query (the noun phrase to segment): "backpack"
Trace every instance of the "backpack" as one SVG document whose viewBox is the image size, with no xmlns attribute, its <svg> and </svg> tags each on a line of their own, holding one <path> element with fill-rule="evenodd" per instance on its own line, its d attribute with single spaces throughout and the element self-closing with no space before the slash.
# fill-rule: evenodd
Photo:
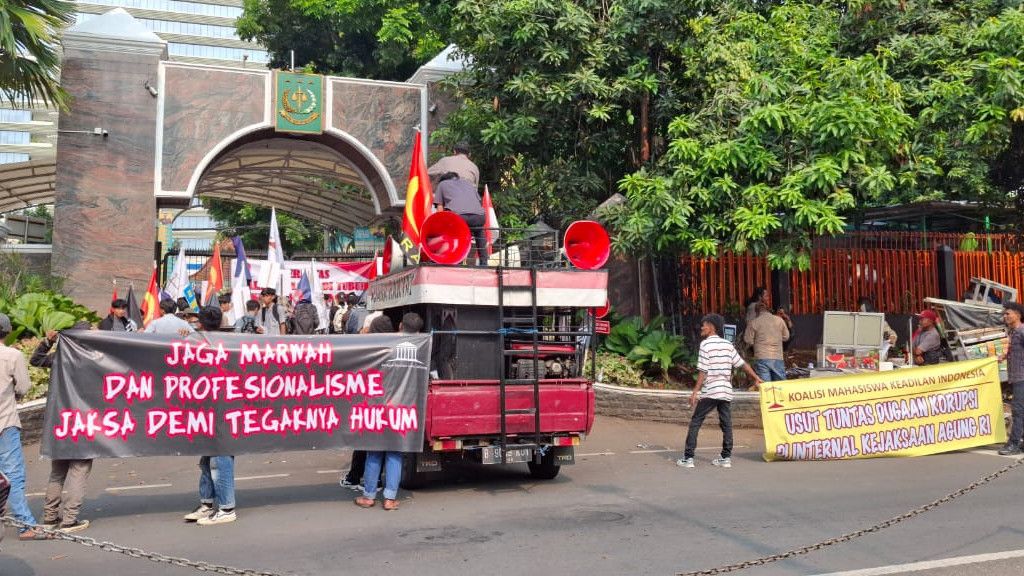
<svg viewBox="0 0 1024 576">
<path fill-rule="evenodd" d="M 319 316 L 315 307 L 311 302 L 303 302 L 296 305 L 292 319 L 292 333 L 297 334 L 313 334 L 319 325 Z"/>
<path fill-rule="evenodd" d="M 244 316 L 242 319 L 242 323 L 239 331 L 242 333 L 257 333 L 258 326 L 255 318 L 250 316 Z"/>
</svg>

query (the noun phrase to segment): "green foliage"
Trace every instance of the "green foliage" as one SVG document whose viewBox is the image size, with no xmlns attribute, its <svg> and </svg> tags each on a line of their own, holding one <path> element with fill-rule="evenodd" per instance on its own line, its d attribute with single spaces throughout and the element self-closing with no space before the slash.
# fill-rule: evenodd
<svg viewBox="0 0 1024 576">
<path fill-rule="evenodd" d="M 47 331 L 70 328 L 75 322 L 84 320 L 93 323 L 101 320 L 92 311 L 65 296 L 51 292 L 33 292 L 19 295 L 14 301 L 0 300 L 0 312 L 9 315 L 13 329 L 6 339 L 6 343 L 10 344 L 24 335 L 44 337 Z"/>
<path fill-rule="evenodd" d="M 665 319 L 659 316 L 645 326 L 639 317 L 633 316 L 624 319 L 615 324 L 605 338 L 602 346 L 604 350 L 624 357 L 643 371 L 656 371 L 663 375 L 686 358 L 685 342 L 682 338 L 662 329 Z"/>
<path fill-rule="evenodd" d="M 422 64 L 442 50 L 447 43 L 442 35 L 452 2 L 440 0 L 244 0 L 244 14 L 236 21 L 240 38 L 256 41 L 267 47 L 271 55 L 271 67 L 286 68 L 290 65 L 290 51 L 294 49 L 296 65 L 309 71 L 359 77 L 404 81 Z"/>
<path fill-rule="evenodd" d="M 31 387 L 21 401 L 26 402 L 45 397 L 48 389 L 50 378 L 50 369 L 36 367 L 29 365 L 28 370 L 31 383 Z M 37 338 L 27 338 L 14 343 L 13 347 L 21 351 L 27 363 L 41 340 Z"/>
<path fill-rule="evenodd" d="M 651 384 L 640 368 L 620 355 L 607 352 L 598 352 L 596 359 L 596 367 L 598 375 L 598 381 L 603 383 L 621 386 L 634 387 L 647 387 Z"/>
<path fill-rule="evenodd" d="M 60 86 L 59 75 L 61 49 L 58 36 L 62 29 L 74 21 L 75 4 L 64 0 L 7 0 L 0 8 L 0 97 L 15 106 L 31 106 L 34 100 L 65 109 L 69 102 L 68 96 Z"/>
<path fill-rule="evenodd" d="M 240 204 L 213 198 L 203 198 L 203 204 L 213 219 L 229 227 L 237 227 L 245 246 L 265 249 L 269 240 L 269 229 L 266 225 L 270 222 L 271 208 L 249 204 Z M 277 215 L 279 229 L 282 239 L 282 247 L 286 254 L 298 251 L 321 251 L 323 247 L 323 228 L 278 210 Z"/>
</svg>

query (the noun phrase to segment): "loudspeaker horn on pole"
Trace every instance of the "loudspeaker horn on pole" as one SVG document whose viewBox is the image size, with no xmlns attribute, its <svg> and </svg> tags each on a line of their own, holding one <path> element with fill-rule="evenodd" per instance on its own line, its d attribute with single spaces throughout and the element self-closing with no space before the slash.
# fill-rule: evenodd
<svg viewBox="0 0 1024 576">
<path fill-rule="evenodd" d="M 435 263 L 445 265 L 453 265 L 461 263 L 468 255 L 472 246 L 472 238 L 470 230 L 465 221 L 458 215 L 449 211 L 433 213 L 425 219 L 421 229 L 421 245 L 422 255 Z"/>
<path fill-rule="evenodd" d="M 389 234 L 385 241 L 385 245 L 382 256 L 382 276 L 399 271 L 404 267 L 404 260 L 401 248 L 395 240 Z"/>
<path fill-rule="evenodd" d="M 582 220 L 571 223 L 566 231 L 563 240 L 563 245 L 566 256 L 575 267 L 584 270 L 591 270 L 601 268 L 607 261 L 610 255 L 610 239 L 604 227 L 596 221 Z"/>
</svg>

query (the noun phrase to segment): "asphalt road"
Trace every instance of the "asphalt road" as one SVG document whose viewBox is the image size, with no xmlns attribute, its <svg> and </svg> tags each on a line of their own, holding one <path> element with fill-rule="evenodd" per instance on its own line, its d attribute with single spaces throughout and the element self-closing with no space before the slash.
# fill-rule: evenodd
<svg viewBox="0 0 1024 576">
<path fill-rule="evenodd" d="M 704 428 L 696 470 L 675 467 L 683 433 L 681 427 L 604 418 L 577 453 L 577 463 L 551 482 L 529 479 L 524 466 L 460 468 L 427 488 L 403 494 L 400 511 L 361 510 L 352 504 L 353 493 L 337 485 L 340 469 L 348 466 L 348 453 L 280 453 L 237 458 L 238 522 L 206 528 L 183 523 L 180 516 L 196 505 L 197 459 L 184 457 L 96 461 L 83 516 L 95 523 L 83 535 L 164 554 L 283 574 L 394 575 L 562 574 L 569 575 L 668 574 L 708 568 L 776 553 L 863 528 L 926 503 L 1012 462 L 991 452 L 956 453 L 929 457 L 838 462 L 764 463 L 760 458 L 763 442 L 759 432 L 738 431 L 732 470 L 711 467 L 720 438 L 716 428 Z M 749 576 L 812 575 L 876 576 L 887 573 L 931 576 L 1024 574 L 1023 466 L 952 503 L 888 529 L 797 558 L 737 572 Z M 0 575 L 186 575 L 192 570 L 148 562 L 64 542 L 20 542 L 9 528 L 0 553 Z M 38 513 L 49 465 L 28 447 L 30 502 Z M 939 560 L 939 564 L 904 565 Z"/>
</svg>

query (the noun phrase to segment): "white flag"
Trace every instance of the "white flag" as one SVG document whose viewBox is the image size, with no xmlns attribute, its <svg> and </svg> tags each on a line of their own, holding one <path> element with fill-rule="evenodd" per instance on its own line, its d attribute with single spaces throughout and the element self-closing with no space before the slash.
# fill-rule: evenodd
<svg viewBox="0 0 1024 576">
<path fill-rule="evenodd" d="M 284 258 L 282 245 L 276 217 L 276 208 L 272 208 L 272 213 L 271 217 L 267 260 L 271 264 L 264 269 L 264 274 L 261 274 L 259 281 L 260 286 L 276 288 L 279 297 L 284 295 L 282 279 L 282 273 L 284 266 Z"/>
<path fill-rule="evenodd" d="M 233 317 L 236 319 L 241 318 L 247 314 L 246 309 L 246 305 L 252 298 L 249 285 L 250 277 L 249 267 L 240 236 L 236 236 L 231 239 L 236 253 L 236 258 L 233 263 L 231 285 L 232 305 Z"/>
<path fill-rule="evenodd" d="M 177 300 L 184 297 L 192 309 L 197 310 L 198 306 L 195 295 L 194 289 L 189 279 L 184 247 L 181 247 L 178 255 L 176 259 L 174 268 L 164 288 L 164 292 L 170 295 L 171 299 Z"/>
<path fill-rule="evenodd" d="M 316 260 L 310 262 L 310 270 L 309 275 L 311 299 L 317 311 L 319 320 L 317 331 L 326 331 L 329 324 L 328 316 L 329 310 L 325 303 L 322 285 L 317 269 Z"/>
</svg>

